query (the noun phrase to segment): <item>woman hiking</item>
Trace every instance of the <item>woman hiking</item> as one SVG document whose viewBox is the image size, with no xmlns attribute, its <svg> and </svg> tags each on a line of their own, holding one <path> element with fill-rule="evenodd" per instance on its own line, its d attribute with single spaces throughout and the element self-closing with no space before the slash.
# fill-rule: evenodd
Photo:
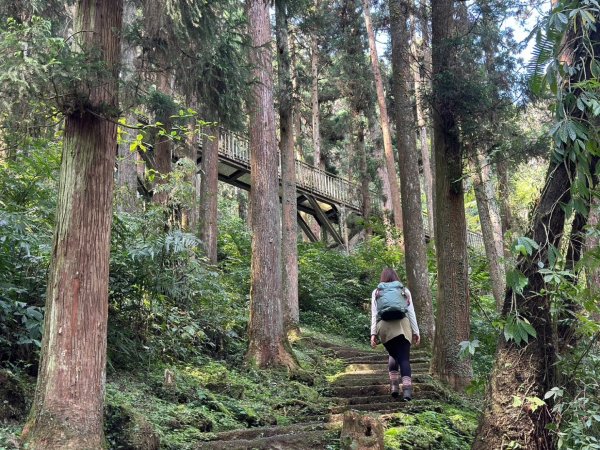
<svg viewBox="0 0 600 450">
<path fill-rule="evenodd" d="M 402 378 L 402 400 L 407 401 L 412 400 L 412 385 L 410 359 L 411 340 L 418 346 L 421 340 L 410 291 L 402 285 L 396 272 L 391 268 L 385 268 L 382 272 L 379 285 L 373 292 L 371 302 L 371 345 L 374 349 L 377 344 L 377 337 L 384 346 L 389 354 L 388 365 L 391 390 L 391 395 L 396 399 L 400 394 L 400 374 Z"/>
</svg>

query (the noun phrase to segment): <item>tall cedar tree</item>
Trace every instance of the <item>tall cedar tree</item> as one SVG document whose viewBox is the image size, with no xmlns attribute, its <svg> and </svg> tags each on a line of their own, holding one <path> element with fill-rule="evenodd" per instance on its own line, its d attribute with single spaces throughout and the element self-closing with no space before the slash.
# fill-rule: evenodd
<svg viewBox="0 0 600 450">
<path fill-rule="evenodd" d="M 410 32 L 408 24 L 410 5 L 409 0 L 389 0 L 391 28 L 393 87 L 395 101 L 396 129 L 403 210 L 407 281 L 413 297 L 415 307 L 419 320 L 423 343 L 431 344 L 434 336 L 434 321 L 431 290 L 430 290 L 427 261 L 425 235 L 423 225 L 419 171 L 419 157 L 416 146 L 416 125 L 414 121 L 412 95 L 413 78 L 410 68 Z"/>
<path fill-rule="evenodd" d="M 472 374 L 470 361 L 459 357 L 459 343 L 469 339 L 470 325 L 467 248 L 462 165 L 463 151 L 459 138 L 459 130 L 451 99 L 446 91 L 450 87 L 446 85 L 457 73 L 457 34 L 458 24 L 456 19 L 455 2 L 451 0 L 432 0 L 433 125 L 434 131 L 435 186 L 435 229 L 438 275 L 438 302 L 432 363 L 432 373 L 458 390 L 463 389 L 470 381 Z"/>
<path fill-rule="evenodd" d="M 275 131 L 275 113 L 273 103 L 273 94 L 271 34 L 269 15 L 269 0 L 247 0 L 248 28 L 251 40 L 250 59 L 254 81 L 251 88 L 250 109 L 250 130 L 252 243 L 251 272 L 251 290 L 248 359 L 260 367 L 283 365 L 290 367 L 295 365 L 283 325 L 281 269 L 281 225 L 280 221 L 278 167 L 279 159 Z"/>
<path fill-rule="evenodd" d="M 280 141 L 279 146 L 281 159 L 282 195 L 282 284 L 285 330 L 299 330 L 298 277 L 297 220 L 296 174 L 295 169 L 294 131 L 294 123 L 292 97 L 292 88 L 290 64 L 290 54 L 288 40 L 288 21 L 287 0 L 276 0 L 275 4 L 276 12 L 276 32 L 278 63 Z"/>
<path fill-rule="evenodd" d="M 387 178 L 391 199 L 392 209 L 395 226 L 401 231 L 403 227 L 401 196 L 396 172 L 392 142 L 389 119 L 382 77 L 379 66 L 378 55 L 376 45 L 376 41 L 371 18 L 371 0 L 362 0 L 365 22 L 369 43 L 370 55 L 375 82 L 383 140 L 385 163 L 384 173 Z M 387 181 L 384 179 L 384 187 Z"/>
<path fill-rule="evenodd" d="M 594 124 L 590 124 L 587 108 L 576 108 L 576 99 L 586 93 L 582 87 L 594 71 L 589 69 L 600 49 L 600 29 L 583 25 L 579 14 L 570 15 L 561 42 L 555 42 L 555 47 L 560 49 L 557 56 L 562 72 L 571 75 L 558 87 L 559 93 L 557 100 L 573 97 L 571 103 L 563 102 L 557 108 L 558 120 L 588 129 L 591 147 L 587 145 L 584 151 L 576 150 L 575 139 L 555 139 L 556 145 L 540 198 L 533 212 L 528 237 L 536 242 L 538 247 L 532 255 L 520 257 L 516 269 L 527 278 L 527 284 L 523 292 L 515 292 L 510 286 L 507 290 L 502 313 L 506 317 L 518 313 L 521 319 L 529 321 L 537 336 L 523 346 L 500 336 L 493 370 L 487 392 L 486 405 L 473 447 L 476 450 L 499 448 L 506 442 L 513 442 L 522 448 L 547 450 L 555 447 L 548 425 L 555 419 L 546 405 L 536 409 L 530 407 L 525 399 L 522 409 L 513 407 L 513 397 L 527 398 L 536 397 L 541 398 L 555 383 L 555 364 L 557 360 L 557 338 L 551 315 L 551 299 L 540 268 L 549 267 L 550 255 L 554 249 L 560 249 L 566 221 L 564 205 L 569 205 L 573 196 L 572 188 L 581 189 L 581 184 L 573 182 L 596 172 L 597 157 L 591 157 L 587 150 L 596 146 Z M 574 218 L 572 238 L 576 238 L 588 217 Z M 559 7 L 581 7 L 585 2 L 570 3 L 554 1 L 553 5 Z M 573 247 L 569 246 L 567 266 L 576 259 Z M 598 9 L 592 9 L 590 14 L 598 21 Z M 568 10 L 560 13 L 568 16 Z"/>
<path fill-rule="evenodd" d="M 23 439 L 30 449 L 99 449 L 104 447 L 103 414 L 106 357 L 109 255 L 113 185 L 116 149 L 116 118 L 118 114 L 117 76 L 120 53 L 120 31 L 122 27 L 122 0 L 80 0 L 77 5 L 74 36 L 79 47 L 92 55 L 99 54 L 107 69 L 102 78 L 79 84 L 72 97 L 85 102 L 65 105 L 66 117 L 54 240 L 47 292 L 44 332 L 36 391 L 30 418 L 23 431 Z"/>
</svg>

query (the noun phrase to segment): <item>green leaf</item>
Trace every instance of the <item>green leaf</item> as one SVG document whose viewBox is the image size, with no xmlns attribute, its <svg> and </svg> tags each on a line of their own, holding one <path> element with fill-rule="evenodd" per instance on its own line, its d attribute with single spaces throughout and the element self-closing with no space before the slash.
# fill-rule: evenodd
<svg viewBox="0 0 600 450">
<path fill-rule="evenodd" d="M 539 407 L 544 406 L 547 404 L 541 399 L 537 397 L 533 396 L 531 397 L 526 397 L 526 399 L 529 403 L 531 407 L 532 412 L 535 412 Z"/>
<path fill-rule="evenodd" d="M 523 400 L 518 396 L 514 396 L 513 394 L 513 400 L 512 407 L 517 408 L 521 407 L 523 404 Z"/>
<path fill-rule="evenodd" d="M 506 276 L 506 281 L 508 286 L 513 289 L 514 292 L 520 295 L 523 293 L 523 289 L 527 286 L 528 280 L 519 270 L 515 269 L 508 272 Z"/>
</svg>

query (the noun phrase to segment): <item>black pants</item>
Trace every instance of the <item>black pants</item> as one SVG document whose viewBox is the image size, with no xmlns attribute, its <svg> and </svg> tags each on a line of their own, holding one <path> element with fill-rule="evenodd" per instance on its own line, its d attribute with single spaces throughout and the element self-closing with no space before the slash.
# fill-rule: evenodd
<svg viewBox="0 0 600 450">
<path fill-rule="evenodd" d="M 389 354 L 388 365 L 389 371 L 397 371 L 399 370 L 402 377 L 411 377 L 410 354 L 410 349 L 411 343 L 402 335 L 400 335 L 383 344 Z"/>
</svg>

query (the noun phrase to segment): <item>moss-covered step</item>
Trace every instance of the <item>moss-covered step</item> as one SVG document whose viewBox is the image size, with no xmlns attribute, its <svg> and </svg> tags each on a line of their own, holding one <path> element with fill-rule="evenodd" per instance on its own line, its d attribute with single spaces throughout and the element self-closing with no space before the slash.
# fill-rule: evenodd
<svg viewBox="0 0 600 450">
<path fill-rule="evenodd" d="M 334 398 L 334 402 L 336 402 L 343 398 L 348 398 L 383 395 L 389 395 L 390 389 L 389 381 L 381 384 L 371 385 L 341 386 L 330 387 L 328 393 Z M 413 390 L 416 395 L 428 391 L 436 391 L 440 390 L 434 385 L 429 383 L 417 383 L 413 382 Z"/>
<path fill-rule="evenodd" d="M 199 443 L 195 448 L 198 450 L 249 450 L 253 449 L 270 450 L 282 450 L 280 449 L 293 450 L 322 449 L 328 446 L 332 446 L 339 441 L 339 431 L 318 430 L 320 431 L 304 431 L 293 433 L 250 439 L 240 439 L 224 441 L 212 441 Z"/>
<path fill-rule="evenodd" d="M 416 399 L 409 402 L 406 402 L 398 400 L 394 400 L 390 397 L 388 397 L 387 401 L 361 404 L 332 406 L 330 409 L 330 414 L 338 414 L 348 410 L 366 411 L 373 412 L 378 412 L 382 413 L 387 412 L 401 411 L 421 406 L 425 408 L 432 404 L 430 399 Z"/>
</svg>

